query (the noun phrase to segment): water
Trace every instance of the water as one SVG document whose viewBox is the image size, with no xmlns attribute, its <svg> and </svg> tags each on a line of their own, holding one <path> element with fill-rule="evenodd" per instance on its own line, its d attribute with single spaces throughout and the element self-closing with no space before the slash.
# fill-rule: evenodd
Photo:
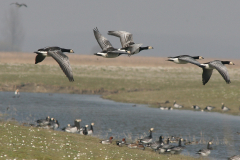
<svg viewBox="0 0 240 160">
<path fill-rule="evenodd" d="M 61 128 L 73 123 L 74 119 L 82 119 L 81 126 L 94 122 L 95 124 L 94 129 L 95 135 L 101 138 L 112 136 L 116 139 L 121 139 L 127 136 L 133 140 L 147 134 L 150 128 L 154 128 L 153 137 L 156 141 L 161 134 L 165 137 L 172 135 L 189 139 L 194 137 L 198 140 L 201 139 L 201 144 L 195 145 L 188 145 L 184 151 L 181 154 L 197 157 L 199 156 L 194 153 L 200 149 L 207 147 L 207 141 L 214 139 L 213 149 L 208 157 L 219 160 L 224 159 L 236 154 L 239 154 L 240 142 L 240 135 L 236 134 L 239 130 L 240 132 L 238 124 L 240 120 L 240 116 L 234 116 L 216 113 L 193 111 L 176 110 L 170 111 L 163 111 L 159 109 L 148 108 L 146 105 L 138 105 L 133 108 L 133 104 L 125 103 L 120 103 L 108 100 L 101 99 L 99 95 L 58 94 L 38 93 L 21 93 L 20 98 L 13 98 L 13 92 L 0 92 L 0 112 L 7 113 L 18 121 L 23 122 L 33 122 L 38 119 L 44 118 L 48 116 L 58 119 Z"/>
</svg>

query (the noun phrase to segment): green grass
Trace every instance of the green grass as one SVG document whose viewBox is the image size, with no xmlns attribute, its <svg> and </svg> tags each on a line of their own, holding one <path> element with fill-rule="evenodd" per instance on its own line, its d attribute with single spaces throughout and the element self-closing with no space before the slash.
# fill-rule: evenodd
<svg viewBox="0 0 240 160">
<path fill-rule="evenodd" d="M 13 91 L 17 88 L 20 88 L 20 91 L 35 92 L 48 92 L 102 94 L 104 98 L 124 102 L 147 104 L 152 107 L 159 107 L 159 104 L 168 100 L 171 102 L 166 106 L 172 106 L 173 101 L 176 100 L 178 104 L 183 104 L 185 109 L 191 109 L 191 105 L 198 105 L 203 108 L 208 105 L 211 105 L 217 108 L 213 110 L 221 113 L 221 104 L 222 102 L 232 110 L 226 113 L 238 115 L 239 113 L 239 106 L 240 96 L 239 92 L 240 84 L 240 69 L 229 69 L 228 68 L 232 83 L 227 85 L 220 74 L 215 70 L 209 82 L 203 87 L 201 79 L 202 70 L 196 67 L 192 68 L 187 67 L 183 68 L 157 67 L 130 67 L 108 66 L 72 66 L 73 69 L 75 82 L 70 83 L 58 66 L 44 65 L 18 64 L 20 65 L 4 64 L 0 64 L 0 89 L 4 91 Z"/>
<path fill-rule="evenodd" d="M 45 160 L 52 159 L 56 160 L 63 159 L 145 159 L 178 160 L 188 160 L 195 159 L 187 156 L 177 155 L 160 155 L 149 149 L 147 149 L 144 151 L 136 149 L 130 149 L 126 147 L 119 147 L 114 143 L 110 145 L 103 145 L 99 143 L 99 139 L 95 137 L 90 136 L 86 136 L 58 131 L 49 130 L 32 127 L 22 126 L 13 121 L 1 121 L 0 124 L 0 152 L 0 159 L 45 159 Z"/>
</svg>

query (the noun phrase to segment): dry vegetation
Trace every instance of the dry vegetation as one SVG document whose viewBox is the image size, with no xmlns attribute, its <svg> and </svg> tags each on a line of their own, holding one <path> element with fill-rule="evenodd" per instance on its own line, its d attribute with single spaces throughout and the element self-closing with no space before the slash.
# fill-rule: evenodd
<svg viewBox="0 0 240 160">
<path fill-rule="evenodd" d="M 227 66 L 228 68 L 232 83 L 227 85 L 217 71 L 214 72 L 209 82 L 203 87 L 201 77 L 202 70 L 194 65 L 179 65 L 166 61 L 166 58 L 150 57 L 146 57 L 130 56 L 132 57 L 122 56 L 117 58 L 111 59 L 87 55 L 68 54 L 73 69 L 75 82 L 71 84 L 64 75 L 56 62 L 52 59 L 48 58 L 38 65 L 34 65 L 35 53 L 0 53 L 0 89 L 4 91 L 13 91 L 17 88 L 20 88 L 20 91 L 35 92 L 56 92 L 75 93 L 102 94 L 104 98 L 125 102 L 148 104 L 153 107 L 159 107 L 161 103 L 167 100 L 171 102 L 168 106 L 172 105 L 173 100 L 176 100 L 178 104 L 183 104 L 185 109 L 189 109 L 193 105 L 198 105 L 203 108 L 208 105 L 216 106 L 215 111 L 221 112 L 221 103 L 223 102 L 231 109 L 230 114 L 238 114 L 240 97 L 238 88 L 240 87 L 240 67 L 239 69 L 240 60 L 231 60 L 237 65 L 233 66 Z M 213 59 L 205 59 L 200 62 L 207 62 Z"/>
</svg>

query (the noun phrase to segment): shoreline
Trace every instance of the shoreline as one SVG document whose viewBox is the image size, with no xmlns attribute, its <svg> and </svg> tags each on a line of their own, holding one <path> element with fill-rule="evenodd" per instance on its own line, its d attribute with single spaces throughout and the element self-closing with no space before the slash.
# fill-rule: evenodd
<svg viewBox="0 0 240 160">
<path fill-rule="evenodd" d="M 49 57 L 38 65 L 33 64 L 36 55 L 33 53 L 16 53 L 0 52 L 0 91 L 13 91 L 18 89 L 22 92 L 57 93 L 84 94 L 100 94 L 102 98 L 120 102 L 140 104 L 145 104 L 149 107 L 158 108 L 167 100 L 170 102 L 163 107 L 172 107 L 175 99 L 177 104 L 184 105 L 184 110 L 192 110 L 191 105 L 199 105 L 202 109 L 209 105 L 217 107 L 212 111 L 222 113 L 221 103 L 223 103 L 232 110 L 228 112 L 224 112 L 224 114 L 238 115 L 239 111 L 240 93 L 238 89 L 240 86 L 240 67 L 236 65 L 234 66 L 227 66 L 232 84 L 226 84 L 220 74 L 216 71 L 214 71 L 210 80 L 206 86 L 202 85 L 202 70 L 195 66 L 190 64 L 181 65 L 167 62 L 166 58 L 158 57 L 147 57 L 133 56 L 129 57 L 123 56 L 113 59 L 109 59 L 87 55 L 68 54 L 73 71 L 75 81 L 71 84 L 65 76 L 56 61 Z M 200 61 L 203 63 L 212 59 L 205 59 Z M 240 60 L 234 60 L 235 63 L 240 62 Z"/>
<path fill-rule="evenodd" d="M 158 104 L 140 103 L 136 103 L 132 101 L 125 101 L 123 100 L 117 101 L 114 99 L 108 98 L 104 96 L 108 96 L 112 94 L 115 94 L 119 91 L 108 91 L 103 89 L 95 90 L 81 90 L 79 91 L 73 88 L 69 87 L 64 88 L 62 87 L 57 87 L 41 85 L 37 85 L 37 87 L 41 88 L 41 90 L 36 88 L 36 85 L 32 84 L 28 84 L 23 86 L 19 85 L 12 85 L 11 87 L 14 88 L 15 90 L 11 90 L 4 89 L 1 87 L 0 86 L 0 91 L 3 92 L 12 92 L 14 96 L 14 93 L 16 89 L 21 89 L 20 90 L 21 92 L 36 93 L 49 93 L 55 94 L 53 93 L 60 94 L 77 94 L 82 95 L 80 94 L 94 95 L 98 95 L 103 99 L 110 100 L 116 102 L 126 103 L 130 103 L 138 105 L 138 104 L 143 105 L 145 105 L 150 108 L 158 108 L 161 106 Z M 201 112 L 201 110 L 196 110 L 188 108 L 176 109 L 178 108 L 173 108 L 173 106 L 170 102 L 170 105 L 164 105 L 167 107 L 171 107 L 175 110 L 184 110 Z M 233 113 L 214 111 L 206 111 L 209 112 L 223 114 L 225 114 L 233 116 L 239 116 L 239 113 Z M 49 90 L 48 91 L 49 87 L 54 88 L 54 90 Z M 9 87 L 9 85 L 5 87 Z M 31 91 L 34 90 L 34 92 Z"/>
</svg>

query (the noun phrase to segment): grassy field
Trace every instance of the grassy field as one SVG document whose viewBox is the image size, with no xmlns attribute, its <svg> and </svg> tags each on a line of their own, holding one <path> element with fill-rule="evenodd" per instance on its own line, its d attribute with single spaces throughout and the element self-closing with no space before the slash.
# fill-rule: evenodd
<svg viewBox="0 0 240 160">
<path fill-rule="evenodd" d="M 0 121 L 0 145 L 0 159 L 42 159 L 47 160 L 54 159 L 52 160 L 67 159 L 125 159 L 150 159 L 173 160 L 188 160 L 195 159 L 187 156 L 177 155 L 161 155 L 147 148 L 146 150 L 130 149 L 126 147 L 118 147 L 114 142 L 110 145 L 102 145 L 97 137 L 78 135 L 80 134 L 74 134 L 58 131 L 49 130 L 32 127 L 21 126 L 13 121 Z"/>
<path fill-rule="evenodd" d="M 34 65 L 35 54 L 25 53 L 0 53 L 0 90 L 5 91 L 14 91 L 17 87 L 20 91 L 33 92 L 47 92 L 100 94 L 105 98 L 117 101 L 146 104 L 152 107 L 158 107 L 168 99 L 171 103 L 165 106 L 172 106 L 173 101 L 176 100 L 178 104 L 183 104 L 185 109 L 191 109 L 191 105 L 198 105 L 203 108 L 208 105 L 216 106 L 214 111 L 221 112 L 221 104 L 222 102 L 232 110 L 227 113 L 239 115 L 239 106 L 240 96 L 239 91 L 240 83 L 240 67 L 239 69 L 240 60 L 231 60 L 237 65 L 233 66 L 227 66 L 232 83 L 227 85 L 219 73 L 216 70 L 207 84 L 203 87 L 201 78 L 202 70 L 194 65 L 179 65 L 166 61 L 166 58 L 146 57 L 141 57 L 133 56 L 129 57 L 123 56 L 113 59 L 106 59 L 94 56 L 80 55 L 69 54 L 70 61 L 73 69 L 75 82 L 71 83 L 67 79 L 56 62 L 52 59 L 48 58 L 38 65 Z M 213 59 L 207 59 L 200 62 L 207 62 Z"/>
</svg>

